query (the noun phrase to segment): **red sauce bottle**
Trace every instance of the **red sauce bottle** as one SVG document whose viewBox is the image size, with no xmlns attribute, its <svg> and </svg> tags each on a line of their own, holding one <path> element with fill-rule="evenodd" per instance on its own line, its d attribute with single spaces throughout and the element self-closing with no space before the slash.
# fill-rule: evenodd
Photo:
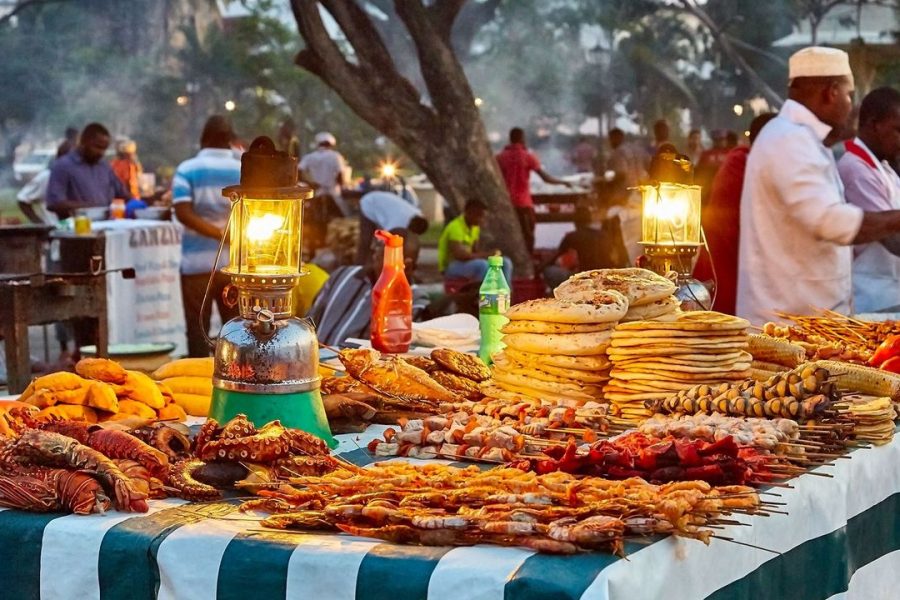
<svg viewBox="0 0 900 600">
<path fill-rule="evenodd" d="M 372 294 L 372 314 L 370 339 L 373 348 L 381 352 L 394 353 L 402 353 L 408 351 L 412 336 L 412 290 L 406 277 L 403 255 L 403 237 L 379 229 L 374 235 L 385 243 L 383 270 L 374 287 Z"/>
</svg>

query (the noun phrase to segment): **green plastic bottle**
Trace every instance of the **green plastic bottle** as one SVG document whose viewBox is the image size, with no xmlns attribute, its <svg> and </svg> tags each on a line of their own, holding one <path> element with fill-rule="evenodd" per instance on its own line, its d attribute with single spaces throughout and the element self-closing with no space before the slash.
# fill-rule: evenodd
<svg viewBox="0 0 900 600">
<path fill-rule="evenodd" d="M 490 256 L 488 260 L 489 267 L 479 291 L 479 318 L 481 339 L 479 353 L 480 358 L 489 366 L 492 362 L 491 355 L 503 349 L 501 328 L 509 321 L 505 315 L 510 305 L 510 288 L 503 271 L 503 256 Z"/>
</svg>

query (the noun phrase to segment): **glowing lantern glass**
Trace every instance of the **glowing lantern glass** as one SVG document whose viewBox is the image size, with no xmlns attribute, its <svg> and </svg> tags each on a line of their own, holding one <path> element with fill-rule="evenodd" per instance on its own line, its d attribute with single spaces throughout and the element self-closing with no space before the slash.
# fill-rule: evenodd
<svg viewBox="0 0 900 600">
<path fill-rule="evenodd" d="M 233 208 L 230 230 L 230 264 L 224 271 L 234 275 L 299 275 L 301 267 L 301 242 L 302 200 L 293 198 L 280 199 L 247 197 L 239 194 Z"/>
<path fill-rule="evenodd" d="M 656 185 L 644 185 L 639 188 L 642 195 L 642 245 L 687 246 L 701 246 L 701 190 L 700 186 L 662 182 Z"/>
</svg>

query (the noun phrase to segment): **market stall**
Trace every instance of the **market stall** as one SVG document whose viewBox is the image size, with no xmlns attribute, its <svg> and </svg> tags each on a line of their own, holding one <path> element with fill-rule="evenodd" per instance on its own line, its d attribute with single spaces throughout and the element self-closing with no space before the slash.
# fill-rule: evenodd
<svg viewBox="0 0 900 600">
<path fill-rule="evenodd" d="M 105 260 L 108 269 L 135 268 L 135 278 L 130 280 L 109 276 L 107 285 L 110 344 L 161 343 L 175 343 L 174 356 L 186 354 L 184 314 L 181 297 L 180 271 L 181 253 L 181 226 L 175 222 L 132 219 L 110 221 L 100 221 L 92 224 L 93 231 L 102 232 L 105 238 Z"/>
<path fill-rule="evenodd" d="M 241 185 L 226 189 L 234 202 L 229 275 L 238 289 L 240 316 L 224 325 L 212 358 L 178 359 L 144 374 L 107 359 L 81 359 L 73 370 L 36 377 L 15 402 L 0 404 L 0 507 L 0 551 L 15 559 L 1 561 L 12 597 L 195 598 L 215 597 L 436 598 L 769 598 L 889 597 L 900 581 L 897 411 L 900 388 L 900 323 L 872 324 L 829 314 L 813 319 L 789 315 L 795 325 L 754 331 L 745 319 L 710 311 L 688 311 L 678 295 L 679 281 L 645 269 L 599 269 L 576 274 L 555 288 L 553 296 L 509 306 L 499 330 L 502 346 L 488 360 L 443 346 L 424 353 L 383 353 L 370 348 L 335 349 L 337 364 L 322 365 L 313 326 L 292 316 L 289 292 L 300 276 L 299 200 L 311 192 L 296 183 L 296 160 L 276 152 L 270 139 L 258 138 L 244 156 Z"/>
<path fill-rule="evenodd" d="M 16 549 L 16 561 L 0 561 L 5 597 L 26 598 L 251 598 L 454 598 L 704 598 L 887 598 L 900 582 L 900 473 L 894 466 L 900 461 L 900 438 L 886 446 L 857 452 L 833 467 L 819 469 L 833 478 L 805 475 L 792 482 L 793 489 L 772 489 L 784 515 L 733 517 L 751 526 L 732 526 L 720 535 L 769 549 L 761 550 L 716 538 L 707 546 L 697 541 L 670 537 L 646 543 L 626 542 L 627 560 L 604 552 L 565 556 L 544 555 L 525 549 L 478 546 L 462 548 L 400 546 L 343 535 L 265 531 L 253 516 L 236 512 L 236 503 L 187 504 L 180 500 L 152 501 L 147 514 L 110 513 L 90 516 L 36 515 L 7 510 L 0 512 L 0 550 Z M 340 435 L 339 453 L 361 465 L 373 459 L 362 448 L 385 429 L 374 425 L 365 435 Z"/>
</svg>

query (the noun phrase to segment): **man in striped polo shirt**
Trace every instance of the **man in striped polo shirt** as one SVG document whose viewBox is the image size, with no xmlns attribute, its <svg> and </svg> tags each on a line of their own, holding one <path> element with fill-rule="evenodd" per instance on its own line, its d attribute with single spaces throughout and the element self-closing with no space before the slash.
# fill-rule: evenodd
<svg viewBox="0 0 900 600">
<path fill-rule="evenodd" d="M 218 247 L 228 221 L 231 202 L 222 195 L 222 189 L 240 182 L 240 161 L 234 157 L 229 146 L 234 136 L 229 120 L 222 116 L 214 115 L 207 120 L 201 135 L 201 149 L 196 156 L 181 163 L 176 170 L 173 180 L 173 203 L 177 219 L 184 227 L 182 250 L 181 277 L 183 303 L 185 314 L 189 357 L 205 357 L 211 353 L 204 335 L 210 329 L 211 304 L 207 306 L 201 317 L 201 308 L 210 274 L 216 269 L 215 260 Z M 216 271 L 208 302 L 216 301 L 223 323 L 237 315 L 237 309 L 224 305 L 222 293 L 230 278 Z M 228 250 L 226 246 L 219 267 L 227 265 Z"/>
</svg>

